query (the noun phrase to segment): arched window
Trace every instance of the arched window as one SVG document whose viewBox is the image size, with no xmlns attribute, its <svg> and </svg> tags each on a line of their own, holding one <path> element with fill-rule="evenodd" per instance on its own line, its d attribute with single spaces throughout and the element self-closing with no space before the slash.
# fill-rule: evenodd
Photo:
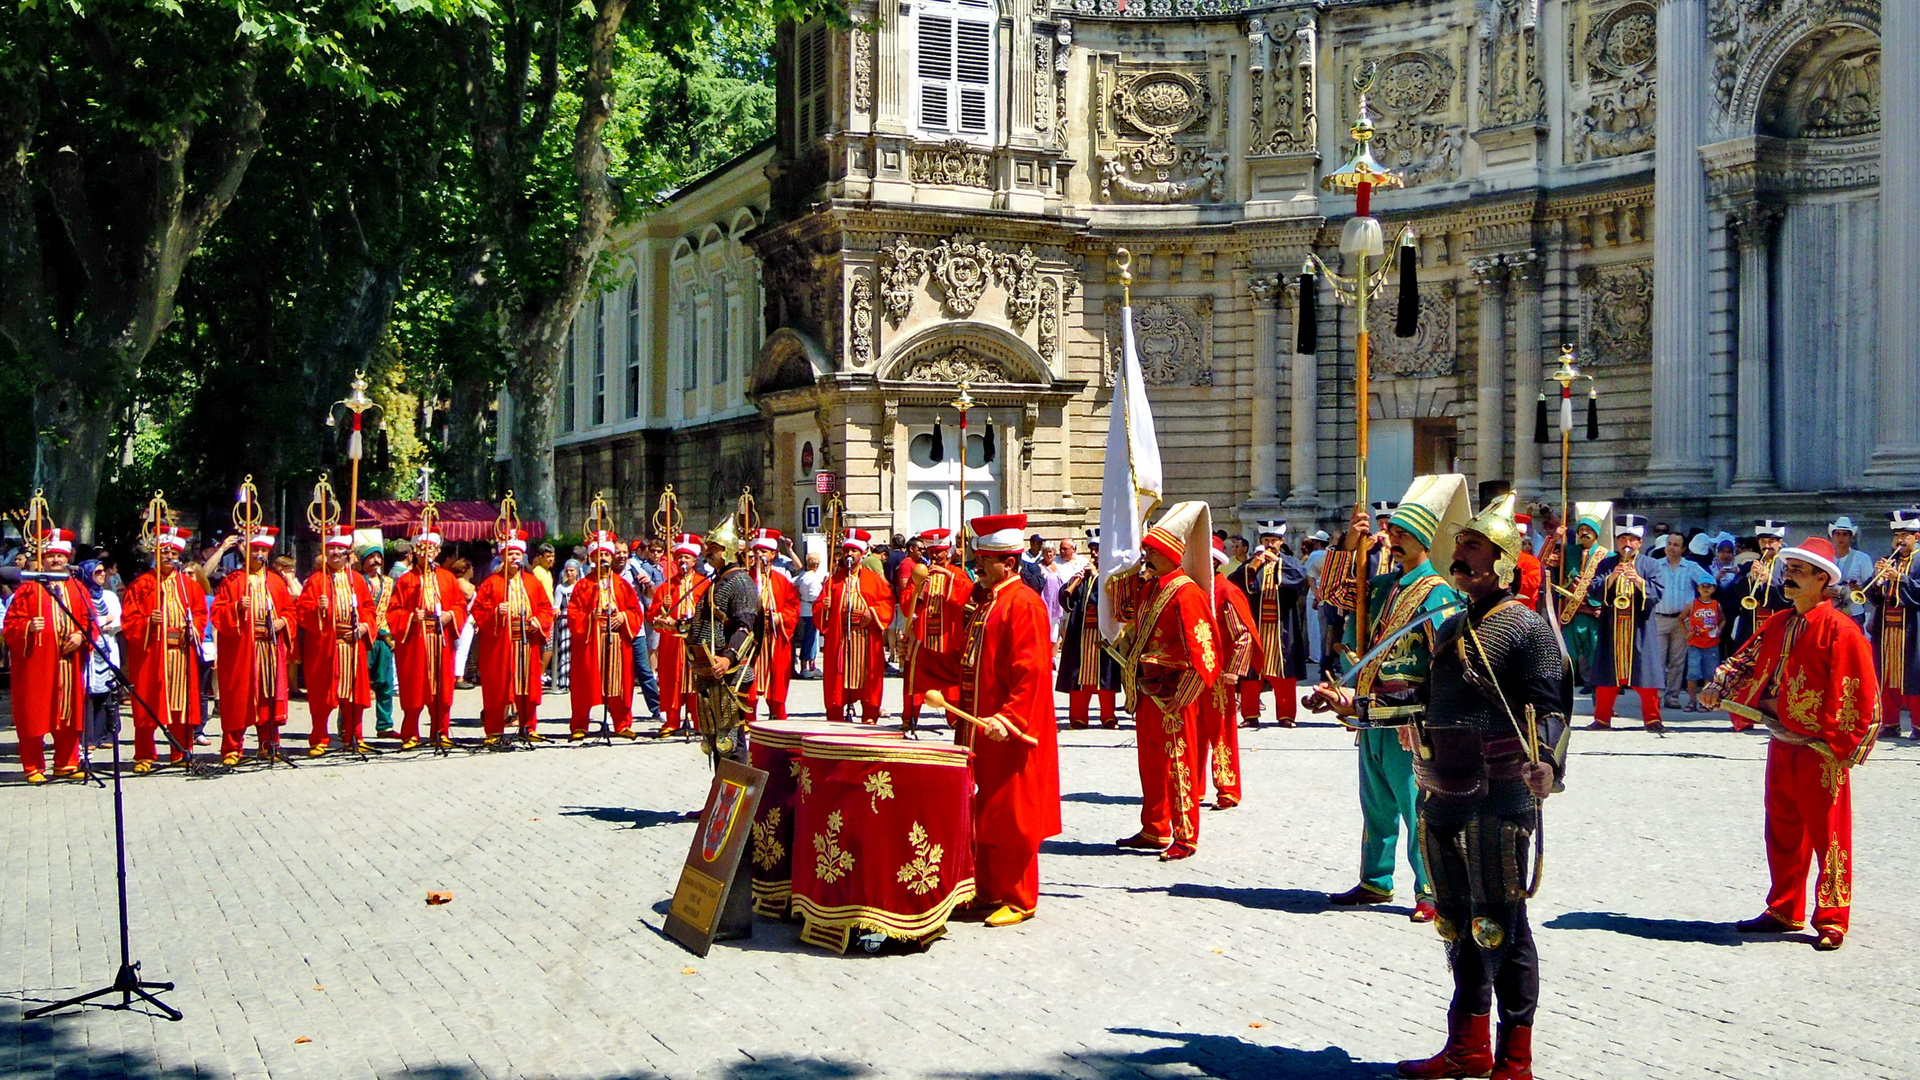
<svg viewBox="0 0 1920 1080">
<path fill-rule="evenodd" d="M 638 418 L 641 412 L 642 404 L 641 329 L 641 291 L 638 276 L 628 286 L 626 353 L 627 418 Z"/>
<path fill-rule="evenodd" d="M 940 138 L 959 138 L 975 142 L 989 142 L 994 134 L 996 11 L 992 0 L 930 0 L 915 6 L 913 99 L 916 125 L 922 134 Z"/>
</svg>

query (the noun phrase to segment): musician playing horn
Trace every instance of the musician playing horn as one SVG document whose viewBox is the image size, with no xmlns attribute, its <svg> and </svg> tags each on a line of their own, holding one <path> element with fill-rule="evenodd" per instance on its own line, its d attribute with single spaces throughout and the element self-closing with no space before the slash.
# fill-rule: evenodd
<svg viewBox="0 0 1920 1080">
<path fill-rule="evenodd" d="M 454 663 L 457 644 L 468 618 L 468 602 L 454 574 L 437 563 L 442 535 L 424 523 L 413 539 L 413 561 L 410 570 L 396 582 L 386 617 L 395 645 L 402 718 L 400 732 L 403 749 L 412 750 L 420 744 L 419 716 L 423 709 L 429 712 L 429 737 L 440 749 L 451 747 L 450 715 L 458 673 Z"/>
<path fill-rule="evenodd" d="M 352 530 L 346 525 L 335 525 L 324 538 L 325 566 L 307 580 L 296 603 L 296 616 L 305 646 L 303 666 L 310 717 L 309 757 L 324 756 L 330 744 L 329 721 L 336 707 L 339 711 L 343 750 L 363 754 L 370 750 L 362 736 L 363 714 L 372 701 L 367 649 L 373 637 L 375 603 L 363 577 L 351 569 Z"/>
<path fill-rule="evenodd" d="M 1748 565 L 1745 577 L 1726 600 L 1735 616 L 1733 634 L 1734 642 L 1744 643 L 1755 635 L 1770 615 L 1793 607 L 1784 592 L 1785 568 L 1779 561 L 1787 527 L 1785 522 L 1777 519 L 1755 520 L 1753 532 L 1761 557 Z"/>
<path fill-rule="evenodd" d="M 271 526 L 257 526 L 246 541 L 247 555 L 243 572 L 229 573 L 221 582 L 212 610 L 216 639 L 223 763 L 232 767 L 240 762 L 247 728 L 256 728 L 259 761 L 270 762 L 279 758 L 279 728 L 286 722 L 288 701 L 288 655 L 292 641 L 291 623 L 297 604 L 283 576 L 268 569 L 267 558 L 275 545 L 279 529 Z"/>
<path fill-rule="evenodd" d="M 1900 712 L 1904 707 L 1909 717 L 1910 737 L 1920 738 L 1920 562 L 1915 556 L 1920 544 L 1920 506 L 1889 512 L 1888 519 L 1894 542 L 1892 554 L 1877 563 L 1873 577 L 1864 592 L 1869 607 L 1877 670 L 1883 689 L 1883 734 L 1898 734 Z"/>
<path fill-rule="evenodd" d="M 88 637 L 96 632 L 89 593 L 79 580 L 69 577 L 52 586 L 30 581 L 20 586 L 7 609 L 3 633 L 12 655 L 12 708 L 19 739 L 20 760 L 28 783 L 46 783 L 44 740 L 50 733 L 53 738 L 56 776 L 69 779 L 82 776 L 78 755 L 87 685 Z M 74 537 L 69 530 L 53 529 L 40 533 L 40 571 L 66 574 L 73 551 Z M 53 589 L 63 590 L 64 610 L 54 598 Z"/>
<path fill-rule="evenodd" d="M 518 529 L 509 531 L 502 544 L 500 572 L 487 578 L 477 590 L 470 607 L 476 624 L 482 695 L 483 746 L 497 746 L 506 728 L 506 708 L 515 707 L 521 734 L 530 741 L 543 741 L 537 730 L 537 713 L 542 697 L 542 660 L 544 647 L 552 631 L 554 615 L 551 599 L 544 586 L 525 566 L 528 533 Z"/>
<path fill-rule="evenodd" d="M 603 707 L 616 735 L 629 739 L 637 737 L 632 725 L 633 669 L 633 642 L 644 629 L 644 617 L 634 588 L 618 574 L 614 564 L 620 538 L 609 530 L 597 530 L 588 535 L 589 574 L 574 586 L 567 610 L 572 656 L 570 740 L 579 742 L 587 737 L 590 714 L 596 704 Z"/>
<path fill-rule="evenodd" d="M 1595 730 L 1609 730 L 1620 689 L 1632 688 L 1639 698 L 1644 729 L 1657 734 L 1665 731 L 1660 711 L 1660 694 L 1665 681 L 1660 662 L 1648 656 L 1646 625 L 1663 592 L 1656 561 L 1640 554 L 1648 521 L 1641 515 L 1624 514 L 1614 517 L 1615 553 L 1600 563 L 1589 590 L 1589 602 L 1599 607 L 1600 631 L 1591 677 L 1594 688 L 1594 720 L 1588 727 Z"/>
<path fill-rule="evenodd" d="M 155 529 L 154 569 L 135 580 L 125 593 L 123 622 L 129 655 L 128 673 L 142 703 L 134 705 L 135 773 L 147 773 L 156 761 L 155 728 L 164 725 L 172 737 L 171 764 L 182 764 L 201 718 L 199 643 L 204 634 L 208 617 L 205 593 L 195 576 L 181 572 L 178 560 L 189 544 L 191 531 L 174 525 L 162 525 Z"/>
</svg>

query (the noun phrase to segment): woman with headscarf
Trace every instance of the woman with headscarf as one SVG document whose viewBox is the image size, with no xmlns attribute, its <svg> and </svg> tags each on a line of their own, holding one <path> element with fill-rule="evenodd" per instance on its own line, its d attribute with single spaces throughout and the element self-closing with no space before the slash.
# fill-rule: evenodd
<svg viewBox="0 0 1920 1080">
<path fill-rule="evenodd" d="M 87 695 L 82 740 L 87 750 L 106 749 L 112 736 L 113 721 L 120 702 L 118 685 L 109 664 L 116 668 L 122 662 L 119 641 L 122 611 L 120 598 L 106 588 L 109 571 L 101 560 L 89 559 L 80 563 L 78 577 L 88 591 L 99 633 L 97 638 L 100 649 L 89 658 Z"/>
<path fill-rule="evenodd" d="M 564 565 L 561 577 L 555 584 L 554 596 L 555 622 L 554 632 L 555 644 L 555 688 L 564 691 L 570 689 L 571 661 L 571 634 L 567 632 L 567 605 L 570 601 L 574 589 L 580 580 L 582 569 L 580 560 L 570 558 Z"/>
</svg>

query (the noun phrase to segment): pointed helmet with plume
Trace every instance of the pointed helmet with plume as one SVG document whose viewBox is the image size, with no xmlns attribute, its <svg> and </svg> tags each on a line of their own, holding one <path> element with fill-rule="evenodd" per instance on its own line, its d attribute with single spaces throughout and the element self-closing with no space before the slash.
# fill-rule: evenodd
<svg viewBox="0 0 1920 1080">
<path fill-rule="evenodd" d="M 1486 537 L 1499 551 L 1494 568 L 1497 579 L 1503 588 L 1512 586 L 1517 570 L 1519 556 L 1525 545 L 1524 537 L 1515 519 L 1516 496 L 1510 492 L 1495 498 L 1474 518 L 1456 528 L 1454 532 L 1472 531 Z"/>
</svg>

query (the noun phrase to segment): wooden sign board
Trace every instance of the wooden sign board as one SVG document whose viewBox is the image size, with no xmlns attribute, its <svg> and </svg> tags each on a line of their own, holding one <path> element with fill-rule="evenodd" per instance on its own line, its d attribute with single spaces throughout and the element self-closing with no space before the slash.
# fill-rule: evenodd
<svg viewBox="0 0 1920 1080">
<path fill-rule="evenodd" d="M 720 758 L 703 812 L 670 905 L 665 927 L 666 933 L 698 956 L 706 957 L 714 939 L 749 935 L 751 931 L 751 893 L 746 874 L 744 857 L 768 774 L 732 759 Z"/>
</svg>

